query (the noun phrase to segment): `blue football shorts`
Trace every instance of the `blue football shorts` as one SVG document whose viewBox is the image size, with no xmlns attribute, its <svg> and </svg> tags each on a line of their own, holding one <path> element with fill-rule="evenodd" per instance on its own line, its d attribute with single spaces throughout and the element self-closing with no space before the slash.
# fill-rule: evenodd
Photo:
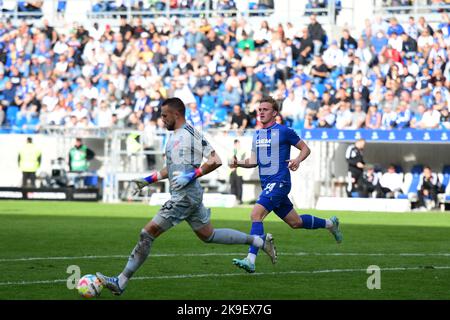
<svg viewBox="0 0 450 320">
<path fill-rule="evenodd" d="M 293 205 L 288 196 L 291 188 L 291 184 L 287 183 L 279 182 L 274 182 L 266 184 L 258 199 L 256 203 L 261 205 L 269 212 L 273 211 L 276 215 L 282 219 L 284 219 L 289 212 L 293 209 Z"/>
</svg>

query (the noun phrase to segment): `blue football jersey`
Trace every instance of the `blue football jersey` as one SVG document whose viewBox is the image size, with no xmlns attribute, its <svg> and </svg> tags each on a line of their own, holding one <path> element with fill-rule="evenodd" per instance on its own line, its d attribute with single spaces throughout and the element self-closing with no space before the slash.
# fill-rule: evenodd
<svg viewBox="0 0 450 320">
<path fill-rule="evenodd" d="M 280 124 L 275 124 L 270 127 L 264 129 L 260 129 L 256 131 L 253 137 L 252 150 L 256 155 L 260 178 L 263 189 L 268 183 L 277 182 L 291 183 L 290 173 L 288 167 L 288 161 L 290 158 L 290 152 L 291 146 L 297 145 L 301 138 L 292 129 Z"/>
</svg>

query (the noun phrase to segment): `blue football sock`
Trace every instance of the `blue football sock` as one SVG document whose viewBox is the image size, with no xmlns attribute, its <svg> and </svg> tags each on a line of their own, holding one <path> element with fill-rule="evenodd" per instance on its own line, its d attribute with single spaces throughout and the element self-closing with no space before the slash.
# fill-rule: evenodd
<svg viewBox="0 0 450 320">
<path fill-rule="evenodd" d="M 264 234 L 264 229 L 263 222 L 257 221 L 253 222 L 252 221 L 252 225 L 250 233 L 252 235 L 256 235 L 263 236 Z M 249 253 L 253 253 L 253 254 L 257 255 L 259 248 L 258 248 L 254 246 L 250 246 L 249 251 Z"/>
<path fill-rule="evenodd" d="M 300 219 L 301 218 L 303 222 L 303 227 L 301 228 L 307 229 L 311 229 L 326 228 L 326 220 L 310 215 L 300 215 Z"/>
</svg>

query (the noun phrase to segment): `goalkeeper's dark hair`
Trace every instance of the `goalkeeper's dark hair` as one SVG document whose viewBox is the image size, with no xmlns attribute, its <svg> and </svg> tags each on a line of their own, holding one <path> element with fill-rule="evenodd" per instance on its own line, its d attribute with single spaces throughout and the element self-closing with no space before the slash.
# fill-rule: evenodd
<svg viewBox="0 0 450 320">
<path fill-rule="evenodd" d="M 175 97 L 173 98 L 169 98 L 165 100 L 162 104 L 162 106 L 166 106 L 166 105 L 171 109 L 177 111 L 183 116 L 185 116 L 186 109 L 185 105 L 181 99 Z"/>
<path fill-rule="evenodd" d="M 271 104 L 273 109 L 279 113 L 280 108 L 279 107 L 278 103 L 275 99 L 270 96 L 263 96 L 259 102 L 260 104 L 263 103 L 267 103 Z"/>
</svg>

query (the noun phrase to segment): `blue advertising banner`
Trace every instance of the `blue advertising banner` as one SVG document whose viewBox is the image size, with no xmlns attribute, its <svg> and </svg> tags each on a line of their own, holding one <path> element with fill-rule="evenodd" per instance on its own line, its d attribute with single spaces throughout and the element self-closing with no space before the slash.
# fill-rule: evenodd
<svg viewBox="0 0 450 320">
<path fill-rule="evenodd" d="M 379 142 L 396 142 L 427 143 L 449 143 L 450 135 L 450 130 L 419 130 L 415 129 L 391 130 L 367 130 L 369 129 L 351 130 L 325 129 L 302 129 L 299 133 L 302 139 L 308 140 L 331 141 L 347 141 L 352 142 L 359 139 L 365 139 L 366 141 Z"/>
</svg>

